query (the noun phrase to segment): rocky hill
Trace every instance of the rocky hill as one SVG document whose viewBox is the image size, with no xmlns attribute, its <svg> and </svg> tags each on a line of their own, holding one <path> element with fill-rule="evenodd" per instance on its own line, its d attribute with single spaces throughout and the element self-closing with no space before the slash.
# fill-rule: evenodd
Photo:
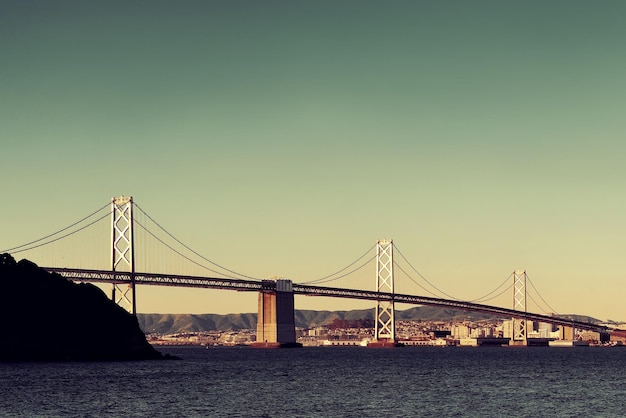
<svg viewBox="0 0 626 418">
<path fill-rule="evenodd" d="M 164 357 L 148 344 L 143 333 L 139 327 L 136 318 L 108 299 L 101 290 L 90 284 L 76 284 L 56 274 L 49 273 L 27 260 L 16 261 L 8 254 L 1 254 L 0 259 L 0 284 L 3 294 L 3 300 L 0 304 L 0 317 L 5 318 L 0 328 L 0 361 L 116 360 L 160 359 Z"/>
</svg>

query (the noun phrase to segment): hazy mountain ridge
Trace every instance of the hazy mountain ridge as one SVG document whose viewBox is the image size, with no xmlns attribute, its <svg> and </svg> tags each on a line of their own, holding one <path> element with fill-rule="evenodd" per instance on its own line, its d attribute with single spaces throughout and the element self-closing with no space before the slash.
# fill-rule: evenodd
<svg viewBox="0 0 626 418">
<path fill-rule="evenodd" d="M 196 332 L 216 330 L 228 331 L 235 330 L 256 328 L 257 317 L 257 313 L 246 313 L 242 314 L 229 314 L 225 315 L 213 314 L 137 314 L 138 321 L 141 328 L 145 333 L 154 332 L 166 334 L 185 332 Z"/>
<path fill-rule="evenodd" d="M 170 334 L 184 332 L 222 331 L 233 331 L 243 329 L 256 329 L 257 313 L 244 313 L 223 315 L 217 314 L 137 314 L 140 327 L 146 332 L 155 332 L 163 334 Z M 502 318 L 488 314 L 428 306 L 420 306 L 404 310 L 395 310 L 396 320 L 450 321 L 476 321 Z M 374 319 L 374 308 L 370 309 L 342 311 L 330 311 L 296 310 L 294 315 L 296 327 L 308 328 L 328 324 L 335 319 L 345 320 L 368 319 Z M 561 315 L 565 317 L 577 320 L 597 323 L 602 321 L 589 317 L 580 315 Z"/>
</svg>

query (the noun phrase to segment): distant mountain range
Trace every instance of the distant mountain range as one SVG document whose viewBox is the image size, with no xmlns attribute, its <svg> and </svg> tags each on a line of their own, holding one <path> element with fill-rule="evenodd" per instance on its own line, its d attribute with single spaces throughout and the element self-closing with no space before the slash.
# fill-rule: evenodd
<svg viewBox="0 0 626 418">
<path fill-rule="evenodd" d="M 220 331 L 231 331 L 243 329 L 256 329 L 257 313 L 244 313 L 223 315 L 215 314 L 137 314 L 140 327 L 147 333 L 154 332 L 164 334 L 187 332 Z M 395 310 L 396 320 L 450 321 L 468 321 L 495 320 L 500 318 L 489 314 L 427 306 L 419 306 L 406 310 Z M 366 310 L 331 311 L 295 310 L 295 316 L 296 327 L 309 328 L 329 324 L 336 319 L 345 320 L 374 319 L 374 309 L 364 309 Z M 589 322 L 602 322 L 594 318 L 577 315 L 560 315 L 564 317 Z"/>
</svg>

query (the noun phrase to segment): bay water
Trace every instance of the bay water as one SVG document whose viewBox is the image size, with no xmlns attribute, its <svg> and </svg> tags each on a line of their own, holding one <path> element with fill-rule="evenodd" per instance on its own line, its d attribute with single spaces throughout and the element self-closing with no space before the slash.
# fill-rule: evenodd
<svg viewBox="0 0 626 418">
<path fill-rule="evenodd" d="M 575 347 L 559 348 L 450 347 L 444 348 L 408 347 L 388 349 L 371 349 L 359 347 L 308 347 L 297 349 L 203 348 L 199 347 L 161 347 L 158 351 L 180 357 L 173 361 L 37 363 L 0 363 L 0 417 L 122 416 L 151 417 L 431 417 L 435 416 L 474 417 L 620 417 L 626 415 L 626 348 Z"/>
</svg>

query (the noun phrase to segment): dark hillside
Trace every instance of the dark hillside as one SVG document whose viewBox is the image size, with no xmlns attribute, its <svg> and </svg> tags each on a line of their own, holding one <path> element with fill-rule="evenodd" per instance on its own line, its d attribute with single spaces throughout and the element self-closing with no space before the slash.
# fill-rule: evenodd
<svg viewBox="0 0 626 418">
<path fill-rule="evenodd" d="M 0 284 L 4 296 L 0 308 L 0 317 L 4 319 L 0 327 L 0 361 L 13 361 L 106 360 L 133 360 L 162 358 L 161 354 L 152 348 L 139 328 L 136 318 L 108 299 L 101 290 L 90 284 L 76 284 L 56 274 L 49 273 L 27 260 L 16 261 L 8 254 L 1 254 L 0 259 Z"/>
</svg>

